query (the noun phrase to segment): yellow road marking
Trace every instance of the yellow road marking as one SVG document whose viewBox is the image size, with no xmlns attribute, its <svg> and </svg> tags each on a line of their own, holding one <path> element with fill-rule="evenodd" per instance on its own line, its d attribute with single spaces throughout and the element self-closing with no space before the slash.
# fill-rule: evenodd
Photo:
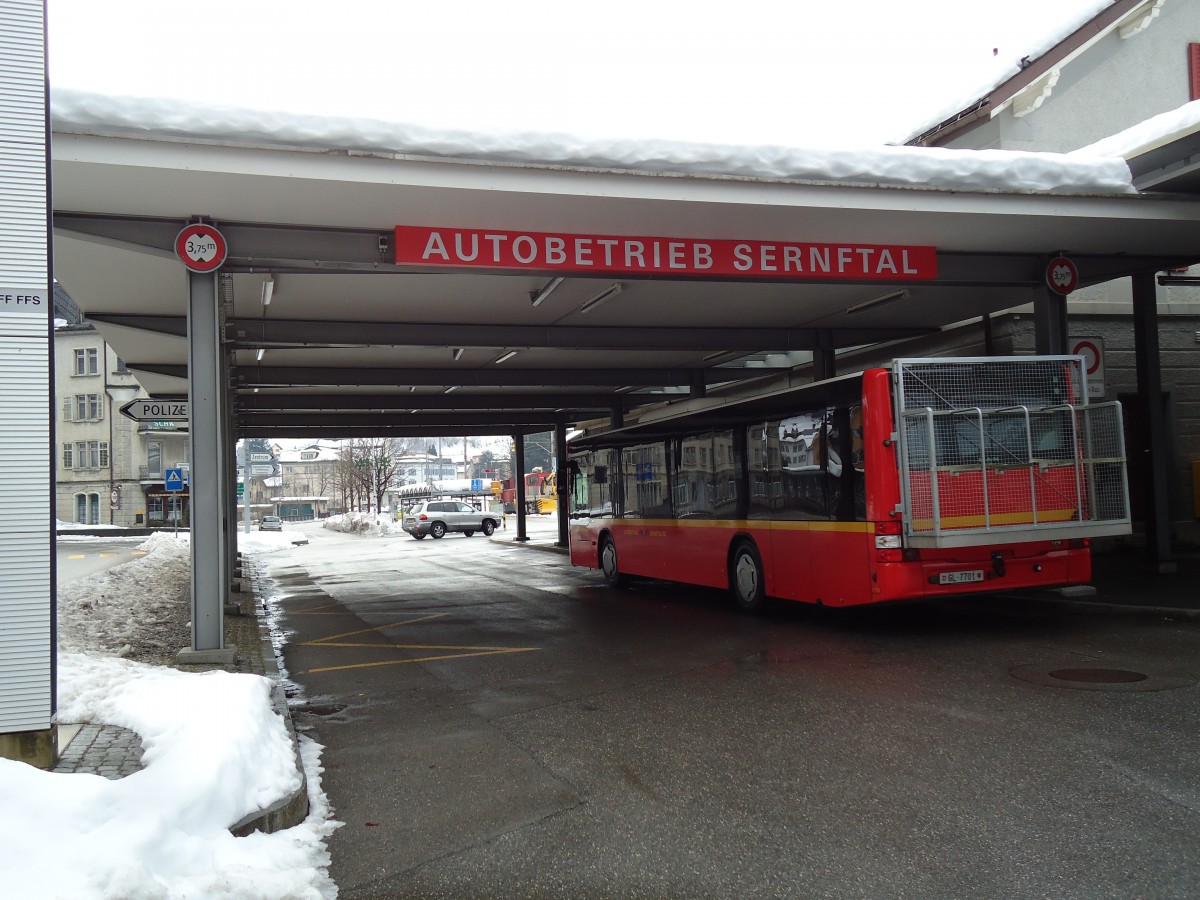
<svg viewBox="0 0 1200 900">
<path fill-rule="evenodd" d="M 449 613 L 436 613 L 416 618 L 358 630 L 336 634 L 306 642 L 302 645 L 318 645 L 341 638 L 378 631 L 380 630 L 423 621 L 447 615 Z"/>
<path fill-rule="evenodd" d="M 461 645 L 394 644 L 386 643 L 329 642 L 328 642 L 322 641 L 307 642 L 306 646 L 352 647 L 406 649 L 451 650 L 464 650 L 498 652 L 522 652 L 540 649 L 531 647 L 499 648 L 483 646 Z"/>
<path fill-rule="evenodd" d="M 337 614 L 346 615 L 354 615 L 339 605 L 334 603 L 305 610 L 289 610 L 288 615 L 333 615 Z M 341 611 L 334 613 L 322 612 L 322 610 L 337 609 Z"/>
<path fill-rule="evenodd" d="M 432 656 L 426 657 L 344 665 L 309 669 L 308 673 L 326 672 L 361 668 L 397 665 L 471 657 L 522 652 L 539 649 L 540 648 L 500 648 L 479 652 Z"/>
<path fill-rule="evenodd" d="M 534 647 L 489 647 L 470 645 L 442 645 L 357 642 L 341 640 L 359 635 L 379 632 L 385 629 L 414 624 L 444 616 L 449 613 L 436 613 L 410 619 L 333 635 L 304 642 L 300 646 L 325 647 L 375 648 L 399 650 L 466 651 L 455 653 L 442 653 L 423 657 L 321 667 L 309 669 L 308 673 L 328 672 L 362 668 L 399 665 L 453 659 L 534 651 L 541 649 Z"/>
<path fill-rule="evenodd" d="M 85 558 L 85 554 L 70 554 L 66 557 L 69 559 L 81 559 Z"/>
</svg>

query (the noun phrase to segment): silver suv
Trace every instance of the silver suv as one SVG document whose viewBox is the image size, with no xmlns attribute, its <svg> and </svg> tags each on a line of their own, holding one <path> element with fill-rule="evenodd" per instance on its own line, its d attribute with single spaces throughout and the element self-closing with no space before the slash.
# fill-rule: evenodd
<svg viewBox="0 0 1200 900">
<path fill-rule="evenodd" d="M 489 536 L 502 524 L 498 514 L 483 512 L 464 502 L 452 500 L 433 500 L 419 502 L 405 513 L 402 528 L 416 539 L 423 539 L 427 534 L 438 540 L 448 532 L 460 532 L 469 538 L 478 530 Z"/>
</svg>

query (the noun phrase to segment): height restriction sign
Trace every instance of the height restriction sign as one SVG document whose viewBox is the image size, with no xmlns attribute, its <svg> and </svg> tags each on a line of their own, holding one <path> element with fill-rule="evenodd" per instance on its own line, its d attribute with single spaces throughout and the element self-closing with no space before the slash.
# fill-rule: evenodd
<svg viewBox="0 0 1200 900">
<path fill-rule="evenodd" d="M 188 270 L 200 273 L 214 272 L 222 266 L 227 256 L 227 244 L 221 233 L 210 225 L 202 224 L 191 224 L 181 230 L 175 239 L 175 250 L 180 259 Z"/>
</svg>

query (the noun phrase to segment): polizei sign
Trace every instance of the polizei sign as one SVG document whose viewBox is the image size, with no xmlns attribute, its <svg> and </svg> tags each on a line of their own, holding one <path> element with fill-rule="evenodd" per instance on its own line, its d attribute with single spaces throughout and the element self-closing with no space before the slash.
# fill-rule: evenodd
<svg viewBox="0 0 1200 900">
<path fill-rule="evenodd" d="M 544 273 L 608 274 L 782 279 L 786 280 L 911 281 L 935 280 L 937 273 L 936 247 L 916 246 L 626 236 L 504 231 L 499 230 L 397 226 L 395 230 L 395 259 L 396 265 L 517 270 Z"/>
<path fill-rule="evenodd" d="M 168 400 L 148 398 L 134 400 L 125 404 L 120 408 L 120 412 L 129 418 L 139 422 L 150 421 L 162 421 L 166 422 L 187 421 L 189 413 L 189 403 L 185 400 Z"/>
</svg>

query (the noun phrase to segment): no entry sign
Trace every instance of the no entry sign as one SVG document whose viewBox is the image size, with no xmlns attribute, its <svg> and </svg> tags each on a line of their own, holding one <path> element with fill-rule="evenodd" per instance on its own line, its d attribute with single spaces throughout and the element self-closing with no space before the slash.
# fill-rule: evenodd
<svg viewBox="0 0 1200 900">
<path fill-rule="evenodd" d="M 188 270 L 200 273 L 213 272 L 222 266 L 227 256 L 227 245 L 221 233 L 210 225 L 200 224 L 191 224 L 181 230 L 175 241 L 175 250 L 180 259 Z"/>
</svg>

